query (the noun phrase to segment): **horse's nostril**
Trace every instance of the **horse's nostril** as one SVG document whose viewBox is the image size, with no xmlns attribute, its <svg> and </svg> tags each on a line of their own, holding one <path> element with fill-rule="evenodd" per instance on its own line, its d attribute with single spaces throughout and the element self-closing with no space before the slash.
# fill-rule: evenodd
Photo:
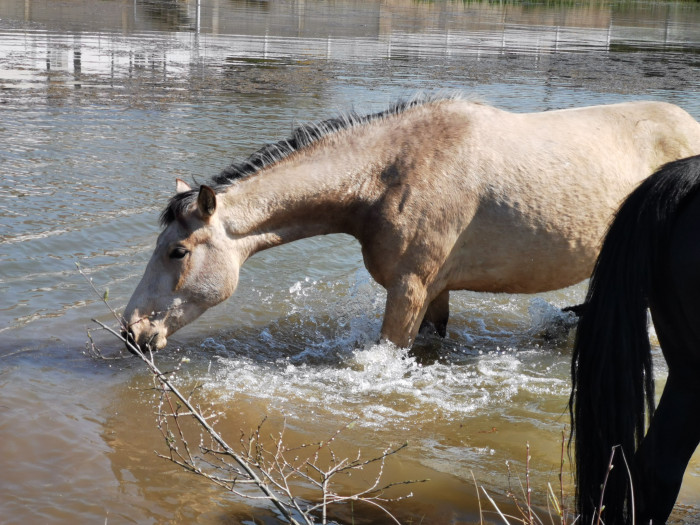
<svg viewBox="0 0 700 525">
<path fill-rule="evenodd" d="M 125 345 L 127 349 L 130 353 L 135 354 L 134 347 L 139 348 L 135 338 L 135 334 L 133 332 L 131 328 L 129 328 L 120 332 L 125 341 Z"/>
</svg>

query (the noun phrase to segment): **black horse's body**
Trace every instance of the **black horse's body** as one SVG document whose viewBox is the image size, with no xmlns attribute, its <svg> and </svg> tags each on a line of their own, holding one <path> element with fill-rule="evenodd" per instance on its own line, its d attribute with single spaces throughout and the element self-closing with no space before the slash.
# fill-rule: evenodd
<svg viewBox="0 0 700 525">
<path fill-rule="evenodd" d="M 621 206 L 607 234 L 593 274 L 577 332 L 572 367 L 573 390 L 570 403 L 575 449 L 577 492 L 577 509 L 581 515 L 580 523 L 589 525 L 601 509 L 604 523 L 664 523 L 672 510 L 689 460 L 700 440 L 700 155 L 667 164 L 640 185 Z M 669 371 L 667 382 L 658 406 L 654 408 L 654 385 L 650 344 L 647 329 L 647 307 L 650 312 Z M 608 474 L 608 466 L 614 449 L 613 468 Z"/>
</svg>

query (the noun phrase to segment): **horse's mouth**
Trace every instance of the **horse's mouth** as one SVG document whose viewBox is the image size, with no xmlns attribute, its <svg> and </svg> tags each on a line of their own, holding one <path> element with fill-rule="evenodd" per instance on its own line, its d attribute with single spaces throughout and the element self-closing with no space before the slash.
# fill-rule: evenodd
<svg viewBox="0 0 700 525">
<path fill-rule="evenodd" d="M 124 341 L 126 349 L 133 355 L 137 355 L 137 350 L 141 351 L 140 345 L 136 342 L 133 331 L 129 327 L 129 329 L 121 329 L 121 335 Z"/>
<path fill-rule="evenodd" d="M 159 332 L 154 332 L 149 338 L 143 345 L 143 347 L 150 352 L 155 351 L 159 348 L 154 344 L 158 340 Z"/>
<path fill-rule="evenodd" d="M 136 341 L 133 330 L 129 329 L 120 331 L 123 339 L 124 339 L 126 349 L 133 355 L 137 355 L 155 351 L 157 348 L 154 344 L 159 335 L 159 331 L 154 333 L 144 343 L 140 344 Z"/>
</svg>

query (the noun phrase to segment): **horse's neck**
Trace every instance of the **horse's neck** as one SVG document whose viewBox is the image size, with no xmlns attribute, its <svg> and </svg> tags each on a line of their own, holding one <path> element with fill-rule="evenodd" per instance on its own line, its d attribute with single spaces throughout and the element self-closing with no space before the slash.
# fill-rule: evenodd
<svg viewBox="0 0 700 525">
<path fill-rule="evenodd" d="M 373 193 L 372 173 L 376 173 L 377 163 L 371 162 L 366 152 L 360 152 L 356 155 L 344 148 L 340 151 L 318 148 L 310 153 L 300 153 L 235 184 L 224 195 L 224 213 L 228 231 L 235 236 L 245 237 L 250 240 L 249 255 L 268 248 L 312 236 L 336 233 L 348 233 L 357 237 L 363 209 L 376 197 Z"/>
</svg>

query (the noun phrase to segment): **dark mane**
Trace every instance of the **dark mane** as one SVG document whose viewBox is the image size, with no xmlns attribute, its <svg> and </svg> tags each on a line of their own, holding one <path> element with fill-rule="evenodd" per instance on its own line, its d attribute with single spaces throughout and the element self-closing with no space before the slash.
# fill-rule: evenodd
<svg viewBox="0 0 700 525">
<path fill-rule="evenodd" d="M 266 144 L 248 157 L 241 160 L 236 160 L 217 175 L 212 178 L 210 185 L 217 193 L 224 191 L 229 186 L 236 181 L 255 174 L 266 168 L 315 143 L 326 136 L 339 131 L 364 124 L 394 115 L 400 114 L 411 108 L 444 100 L 452 100 L 459 96 L 443 97 L 421 95 L 408 100 L 402 100 L 396 103 L 386 110 L 371 114 L 361 115 L 354 111 L 321 122 L 302 125 L 293 130 L 289 138 L 273 143 Z M 198 190 L 192 190 L 178 194 L 171 198 L 168 204 L 161 214 L 160 219 L 161 226 L 165 227 L 186 211 L 196 198 Z"/>
</svg>

